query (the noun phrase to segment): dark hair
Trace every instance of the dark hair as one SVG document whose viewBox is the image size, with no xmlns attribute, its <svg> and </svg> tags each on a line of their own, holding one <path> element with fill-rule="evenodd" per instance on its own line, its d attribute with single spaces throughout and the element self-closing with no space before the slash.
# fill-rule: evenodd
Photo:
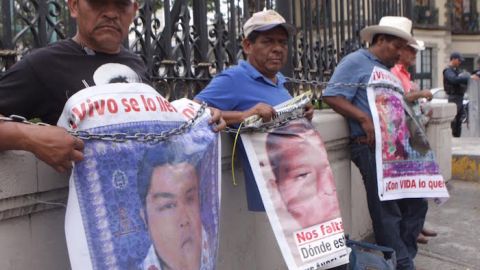
<svg viewBox="0 0 480 270">
<path fill-rule="evenodd" d="M 173 165 L 183 163 L 188 163 L 195 167 L 196 172 L 198 173 L 201 163 L 201 152 L 189 153 L 185 153 L 185 147 L 182 143 L 169 142 L 160 144 L 147 150 L 144 155 L 142 160 L 140 162 L 137 177 L 137 189 L 139 197 L 143 206 L 145 206 L 146 200 L 146 196 L 150 188 L 152 175 L 155 168 L 161 166 L 168 164 L 172 164 Z"/>
<path fill-rule="evenodd" d="M 246 37 L 251 43 L 255 43 L 255 42 L 260 35 L 261 33 L 258 31 L 253 31 Z"/>
<path fill-rule="evenodd" d="M 280 170 L 280 165 L 283 158 L 284 152 L 280 149 L 287 144 L 286 139 L 297 138 L 299 137 L 299 134 L 305 133 L 311 129 L 309 122 L 300 120 L 284 126 L 275 129 L 271 132 L 267 134 L 266 141 L 266 149 L 268 158 L 270 162 L 271 168 L 277 181 L 278 181 Z"/>
<path fill-rule="evenodd" d="M 373 36 L 371 45 L 375 45 L 382 36 L 386 41 L 388 41 L 389 42 L 395 39 L 402 39 L 398 37 L 393 35 L 380 33 L 381 34 L 376 34 Z"/>
</svg>

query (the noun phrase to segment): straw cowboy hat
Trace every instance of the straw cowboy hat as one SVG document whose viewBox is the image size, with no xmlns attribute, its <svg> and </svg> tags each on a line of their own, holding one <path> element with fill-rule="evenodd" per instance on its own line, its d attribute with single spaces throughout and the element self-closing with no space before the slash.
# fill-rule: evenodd
<svg viewBox="0 0 480 270">
<path fill-rule="evenodd" d="M 373 38 L 376 34 L 387 34 L 395 36 L 401 38 L 405 40 L 410 44 L 416 44 L 416 41 L 413 37 L 411 33 L 412 26 L 412 22 L 409 18 L 394 16 L 386 16 L 382 17 L 378 25 L 368 26 L 361 30 L 360 33 L 361 39 L 366 42 L 371 43 Z"/>
<path fill-rule="evenodd" d="M 422 51 L 425 50 L 425 45 L 424 41 L 416 39 L 416 43 L 410 44 L 408 45 L 418 51 Z"/>
</svg>

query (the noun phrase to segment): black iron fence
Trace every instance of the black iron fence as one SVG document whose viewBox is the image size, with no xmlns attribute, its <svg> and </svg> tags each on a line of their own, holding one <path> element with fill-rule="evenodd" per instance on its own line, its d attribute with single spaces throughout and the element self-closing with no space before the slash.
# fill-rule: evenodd
<svg viewBox="0 0 480 270">
<path fill-rule="evenodd" d="M 213 76 L 227 67 L 235 64 L 244 57 L 241 47 L 242 33 L 242 25 L 254 12 L 266 8 L 278 10 L 290 22 L 297 26 L 297 35 L 289 41 L 289 61 L 283 72 L 288 76 L 296 79 L 322 81 L 328 80 L 336 65 L 343 56 L 362 46 L 359 37 L 359 31 L 367 25 L 376 24 L 383 15 L 401 15 L 412 17 L 413 9 L 412 0 L 234 0 L 139 0 L 140 9 L 131 27 L 129 38 L 126 44 L 134 52 L 141 55 L 158 90 L 166 97 L 172 99 L 183 97 L 190 97 L 205 86 Z M 42 47 L 52 42 L 73 36 L 75 32 L 75 23 L 69 16 L 65 0 L 2 0 L 0 13 L 2 17 L 0 27 L 1 38 L 0 43 L 1 70 L 3 71 L 13 62 L 35 48 Z M 290 83 L 289 88 L 294 92 L 309 88 L 319 95 L 321 89 L 312 89 L 312 83 Z"/>
</svg>

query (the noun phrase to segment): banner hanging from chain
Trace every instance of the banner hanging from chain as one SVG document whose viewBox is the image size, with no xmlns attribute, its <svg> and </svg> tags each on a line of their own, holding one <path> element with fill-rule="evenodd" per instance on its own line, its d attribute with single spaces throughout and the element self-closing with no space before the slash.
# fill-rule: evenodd
<svg viewBox="0 0 480 270">
<path fill-rule="evenodd" d="M 405 103 L 403 93 L 395 89 L 401 89 L 400 83 L 396 77 L 388 71 L 377 67 L 372 72 L 367 93 L 375 129 L 375 148 L 378 190 L 380 200 L 393 200 L 405 198 L 436 198 L 441 202 L 445 201 L 449 196 L 433 152 L 430 146 L 423 127 L 416 118 L 410 107 Z"/>
<path fill-rule="evenodd" d="M 200 109 L 200 105 L 188 100 L 181 100 L 175 104 L 170 103 L 149 86 L 141 83 L 112 83 L 87 88 L 77 93 L 68 100 L 58 124 L 85 138 L 84 160 L 75 164 L 70 181 L 70 187 L 65 226 L 67 243 L 72 269 L 149 269 L 178 269 L 211 270 L 215 268 L 218 245 L 220 163 L 219 135 L 213 132 L 208 123 L 209 111 L 199 112 L 196 121 L 191 121 Z M 132 135 L 136 138 L 125 138 Z"/>
</svg>

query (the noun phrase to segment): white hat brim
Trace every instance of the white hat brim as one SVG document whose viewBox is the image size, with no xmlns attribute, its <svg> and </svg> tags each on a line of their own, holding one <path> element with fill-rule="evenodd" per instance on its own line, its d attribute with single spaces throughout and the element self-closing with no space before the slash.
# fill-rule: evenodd
<svg viewBox="0 0 480 270">
<path fill-rule="evenodd" d="M 424 46 L 420 46 L 419 44 L 410 44 L 408 45 L 418 51 L 422 51 L 426 49 Z"/>
<path fill-rule="evenodd" d="M 370 43 L 372 42 L 372 38 L 377 34 L 387 34 L 395 36 L 405 40 L 410 44 L 416 44 L 416 41 L 411 34 L 407 34 L 407 33 L 397 28 L 387 26 L 373 25 L 375 26 L 370 26 L 366 27 L 360 31 L 360 36 L 362 40 L 367 42 Z"/>
</svg>

